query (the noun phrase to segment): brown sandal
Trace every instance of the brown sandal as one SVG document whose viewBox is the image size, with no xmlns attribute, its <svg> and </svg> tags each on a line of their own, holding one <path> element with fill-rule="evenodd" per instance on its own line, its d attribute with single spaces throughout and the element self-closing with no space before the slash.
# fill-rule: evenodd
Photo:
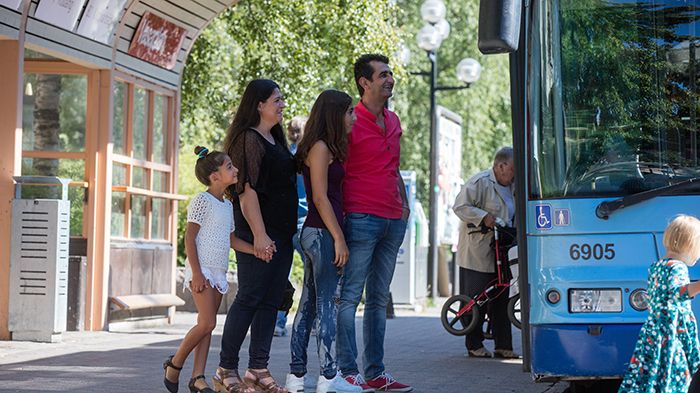
<svg viewBox="0 0 700 393">
<path fill-rule="evenodd" d="M 288 393 L 288 390 L 278 385 L 272 377 L 269 370 L 265 369 L 261 371 L 257 371 L 252 369 L 247 369 L 246 375 L 244 377 L 245 382 L 254 387 L 262 393 Z M 271 381 L 264 385 L 261 381 L 265 379 L 270 379 Z M 249 377 L 248 373 L 252 374 L 256 378 L 254 379 Z"/>
<path fill-rule="evenodd" d="M 253 393 L 255 392 L 240 376 L 237 370 L 227 369 L 220 367 L 218 367 L 212 379 L 214 389 L 216 392 L 229 393 Z M 237 381 L 226 385 L 224 381 L 230 378 L 234 379 Z"/>
</svg>

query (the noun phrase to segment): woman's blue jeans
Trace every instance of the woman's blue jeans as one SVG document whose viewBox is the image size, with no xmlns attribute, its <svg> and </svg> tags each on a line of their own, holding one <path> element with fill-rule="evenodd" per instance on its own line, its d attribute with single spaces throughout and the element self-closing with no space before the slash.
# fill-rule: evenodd
<svg viewBox="0 0 700 393">
<path fill-rule="evenodd" d="M 329 231 L 325 229 L 306 227 L 302 229 L 300 241 L 304 256 L 304 284 L 298 310 L 294 320 L 291 338 L 291 355 L 290 372 L 294 374 L 307 374 L 307 350 L 310 334 L 315 321 L 318 320 L 318 328 L 316 337 L 321 374 L 328 378 L 334 377 L 337 371 L 334 354 L 336 337 L 337 301 L 340 294 L 340 286 L 342 282 L 342 269 L 338 269 L 333 263 L 335 258 L 334 240 Z"/>
<path fill-rule="evenodd" d="M 406 221 L 401 219 L 389 219 L 367 214 L 351 213 L 345 217 L 344 230 L 350 254 L 345 270 L 338 314 L 338 324 L 337 351 L 338 365 L 344 377 L 359 373 L 356 361 L 358 354 L 355 329 L 355 314 L 365 288 L 365 303 L 363 329 L 364 351 L 363 357 L 364 375 L 368 380 L 376 377 L 385 370 L 383 362 L 384 354 L 384 339 L 386 327 L 386 309 L 390 296 L 390 284 L 392 280 L 398 252 L 406 233 Z"/>
</svg>

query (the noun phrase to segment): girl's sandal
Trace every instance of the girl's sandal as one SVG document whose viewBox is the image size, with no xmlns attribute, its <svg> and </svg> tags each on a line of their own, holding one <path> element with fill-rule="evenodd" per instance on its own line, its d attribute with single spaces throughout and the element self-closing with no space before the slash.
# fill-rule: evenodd
<svg viewBox="0 0 700 393">
<path fill-rule="evenodd" d="M 215 391 L 211 389 L 211 388 L 207 386 L 203 388 L 198 388 L 196 385 L 197 380 L 201 379 L 205 381 L 205 377 L 204 375 L 200 375 L 190 379 L 188 386 L 189 389 L 191 393 L 215 393 Z"/>
<path fill-rule="evenodd" d="M 215 392 L 230 393 L 255 393 L 255 390 L 250 387 L 246 382 L 242 380 L 237 370 L 227 369 L 220 367 L 218 367 L 212 379 Z M 236 380 L 236 382 L 225 384 L 225 380 L 230 378 Z"/>
<path fill-rule="evenodd" d="M 182 371 L 182 367 L 175 366 L 172 362 L 174 355 L 172 355 L 167 358 L 163 364 L 164 374 L 164 378 L 163 382 L 167 390 L 172 393 L 177 393 L 179 388 L 179 380 L 174 382 L 167 379 L 167 368 L 171 368 L 178 371 Z"/>
<path fill-rule="evenodd" d="M 270 374 L 269 370 L 265 369 L 261 371 L 251 369 L 247 369 L 244 379 L 247 383 L 256 388 L 262 393 L 288 393 L 288 390 L 278 385 Z M 265 384 L 262 381 L 267 379 L 269 382 Z M 254 379 L 248 376 L 248 373 L 254 377 Z"/>
</svg>

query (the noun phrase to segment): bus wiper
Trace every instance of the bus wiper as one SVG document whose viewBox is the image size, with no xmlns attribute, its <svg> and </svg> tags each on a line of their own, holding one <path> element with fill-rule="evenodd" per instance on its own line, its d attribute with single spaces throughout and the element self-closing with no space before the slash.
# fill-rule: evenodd
<svg viewBox="0 0 700 393">
<path fill-rule="evenodd" d="M 615 200 L 602 202 L 596 207 L 596 215 L 598 218 L 607 220 L 612 213 L 616 211 L 654 198 L 668 193 L 674 191 L 685 188 L 699 181 L 700 177 L 695 177 L 684 181 L 670 185 L 657 188 L 629 195 Z"/>
</svg>

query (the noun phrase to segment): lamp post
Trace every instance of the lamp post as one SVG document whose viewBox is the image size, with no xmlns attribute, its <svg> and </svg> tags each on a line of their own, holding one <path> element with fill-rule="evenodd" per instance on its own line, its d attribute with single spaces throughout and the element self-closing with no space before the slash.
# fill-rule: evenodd
<svg viewBox="0 0 700 393">
<path fill-rule="evenodd" d="M 479 79 L 481 67 L 477 60 L 470 58 L 461 59 L 456 68 L 457 78 L 465 84 L 461 86 L 437 86 L 437 51 L 443 40 L 447 38 L 450 32 L 450 24 L 445 20 L 446 8 L 442 0 L 426 0 L 421 7 L 421 16 L 426 23 L 419 31 L 416 37 L 418 46 L 426 52 L 431 65 L 430 72 L 419 72 L 414 74 L 430 77 L 430 157 L 429 170 L 430 174 L 429 197 L 429 270 L 432 276 L 431 291 L 431 298 L 437 298 L 438 272 L 438 236 L 437 227 L 439 186 L 438 185 L 438 162 L 439 156 L 436 111 L 436 92 L 444 90 L 459 90 L 467 88 Z"/>
</svg>

